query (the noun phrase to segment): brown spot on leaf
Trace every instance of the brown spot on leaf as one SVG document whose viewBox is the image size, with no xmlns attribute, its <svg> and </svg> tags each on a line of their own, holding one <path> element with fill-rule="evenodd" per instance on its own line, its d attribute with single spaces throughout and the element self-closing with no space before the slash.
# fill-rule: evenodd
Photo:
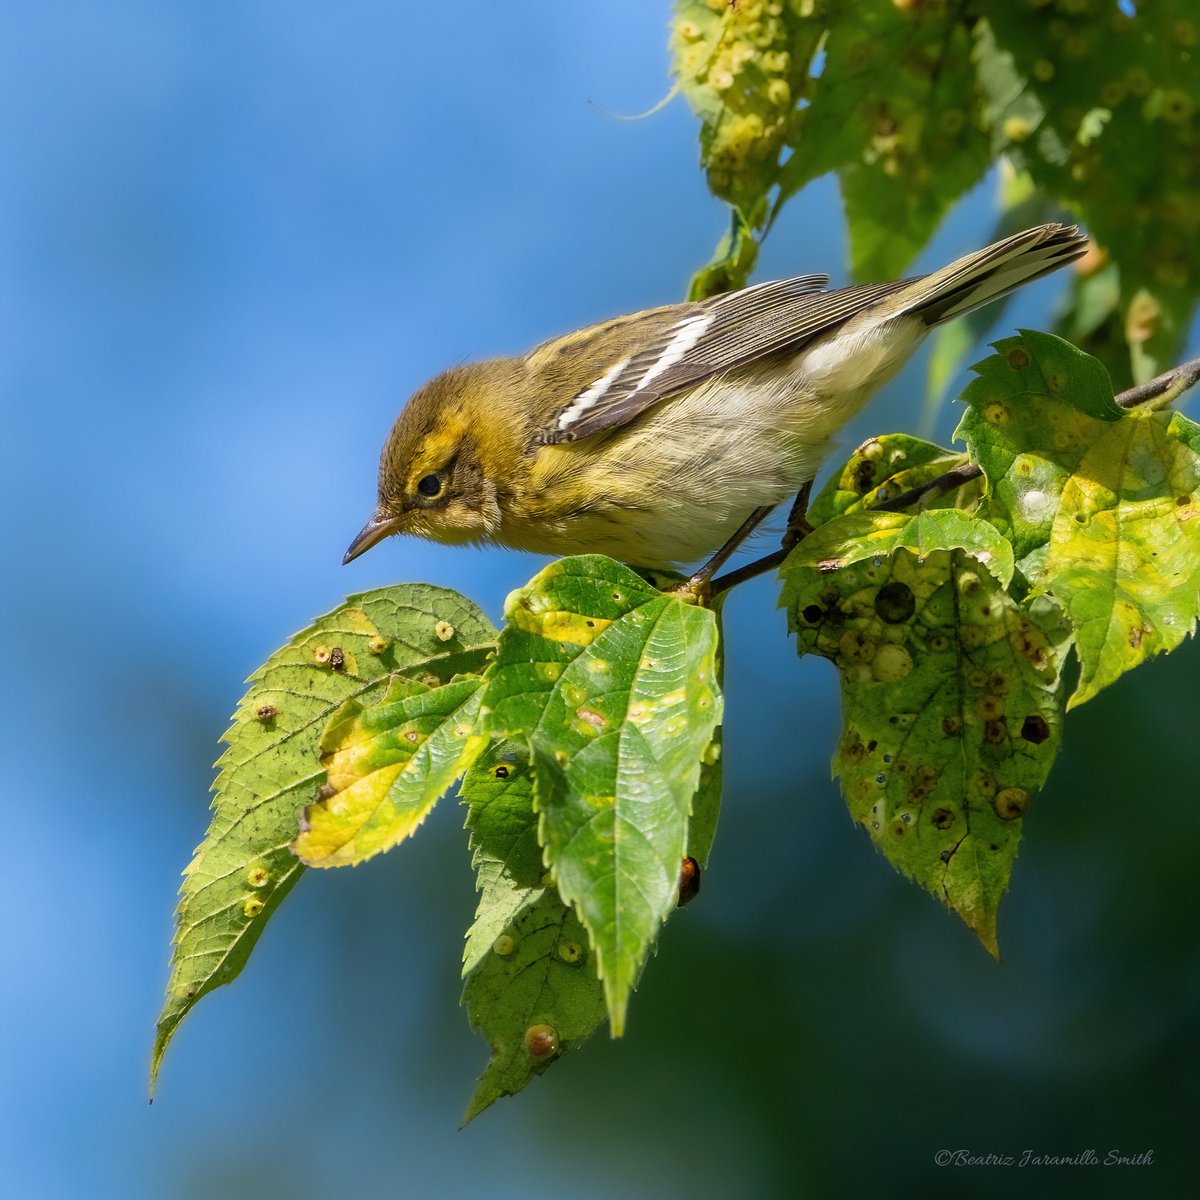
<svg viewBox="0 0 1200 1200">
<path fill-rule="evenodd" d="M 602 730 L 607 726 L 607 721 L 605 717 L 599 713 L 587 707 L 581 707 L 577 709 L 577 715 L 579 719 L 598 731 Z"/>
<path fill-rule="evenodd" d="M 984 737 L 986 742 L 992 745 L 999 745 L 1008 739 L 1008 733 L 1006 719 L 1001 717 L 985 722 L 984 731 Z"/>
<path fill-rule="evenodd" d="M 875 602 L 875 610 L 879 619 L 889 624 L 900 624 L 909 620 L 915 613 L 915 598 L 910 588 L 902 582 L 894 581 L 881 587 L 876 595 Z"/>
<path fill-rule="evenodd" d="M 930 765 L 926 764 L 918 767 L 915 771 L 910 783 L 908 795 L 911 802 L 919 804 L 932 792 L 940 777 L 940 773 Z"/>
<path fill-rule="evenodd" d="M 258 708 L 255 714 L 256 719 L 265 724 L 273 721 L 278 714 L 278 709 L 273 704 L 265 704 Z"/>
<path fill-rule="evenodd" d="M 502 764 L 495 767 L 493 773 L 496 778 L 505 779 L 509 777 L 510 771 L 508 766 Z"/>
<path fill-rule="evenodd" d="M 1029 365 L 1030 357 L 1027 351 L 1022 346 L 1015 346 L 1007 353 L 1007 360 L 1010 367 L 1015 370 L 1020 370 Z"/>
<path fill-rule="evenodd" d="M 1031 714 L 1024 719 L 1021 729 L 1021 737 L 1028 742 L 1035 744 L 1040 744 L 1046 741 L 1050 735 L 1050 729 L 1047 722 L 1041 715 Z"/>
<path fill-rule="evenodd" d="M 344 670 L 345 666 L 345 656 L 343 648 L 339 646 L 335 646 L 330 650 L 329 664 L 332 670 L 340 672 Z"/>
<path fill-rule="evenodd" d="M 935 828 L 942 830 L 949 828 L 955 818 L 955 813 L 953 809 L 946 807 L 940 807 L 933 811 L 931 820 Z"/>
<path fill-rule="evenodd" d="M 852 488 L 861 494 L 865 494 L 873 488 L 875 479 L 876 463 L 871 459 L 859 456 L 855 458 L 851 471 Z"/>
<path fill-rule="evenodd" d="M 1028 794 L 1024 789 L 1009 787 L 1000 790 L 996 795 L 993 802 L 993 807 L 996 813 L 1002 820 L 1009 821 L 1020 817 L 1028 810 Z"/>
<path fill-rule="evenodd" d="M 682 860 L 680 872 L 677 903 L 679 907 L 683 907 L 696 897 L 700 891 L 701 881 L 701 870 L 696 858 L 689 856 Z"/>
<path fill-rule="evenodd" d="M 961 731 L 961 722 L 958 716 L 951 715 L 942 718 L 941 727 L 944 735 L 949 737 L 958 736 Z"/>
<path fill-rule="evenodd" d="M 848 731 L 842 742 L 840 749 L 841 755 L 844 761 L 851 765 L 858 764 L 866 754 L 866 749 L 856 732 Z"/>
<path fill-rule="evenodd" d="M 534 1058 L 547 1058 L 556 1053 L 559 1047 L 559 1040 L 557 1032 L 553 1027 L 545 1024 L 537 1024 L 530 1027 L 525 1031 L 524 1040 L 527 1052 Z"/>
</svg>

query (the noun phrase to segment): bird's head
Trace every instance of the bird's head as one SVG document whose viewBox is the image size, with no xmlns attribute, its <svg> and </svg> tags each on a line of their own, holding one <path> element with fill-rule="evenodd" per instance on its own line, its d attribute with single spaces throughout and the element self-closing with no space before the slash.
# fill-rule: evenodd
<svg viewBox="0 0 1200 1200">
<path fill-rule="evenodd" d="M 492 448 L 481 434 L 481 428 L 495 428 L 495 413 L 481 423 L 481 412 L 488 400 L 480 385 L 478 364 L 445 371 L 414 394 L 393 425 L 380 457 L 377 509 L 349 547 L 343 561 L 348 563 L 391 534 L 404 533 L 452 545 L 485 540 L 498 528 L 500 517 L 496 488 L 484 467 Z"/>
</svg>

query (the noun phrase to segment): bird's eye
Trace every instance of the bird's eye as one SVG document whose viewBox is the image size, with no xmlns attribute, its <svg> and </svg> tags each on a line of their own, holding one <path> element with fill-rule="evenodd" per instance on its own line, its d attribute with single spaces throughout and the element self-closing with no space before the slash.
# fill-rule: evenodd
<svg viewBox="0 0 1200 1200">
<path fill-rule="evenodd" d="M 422 477 L 417 484 L 417 491 L 423 496 L 430 498 L 436 497 L 442 491 L 443 485 L 442 477 L 435 473 Z"/>
</svg>

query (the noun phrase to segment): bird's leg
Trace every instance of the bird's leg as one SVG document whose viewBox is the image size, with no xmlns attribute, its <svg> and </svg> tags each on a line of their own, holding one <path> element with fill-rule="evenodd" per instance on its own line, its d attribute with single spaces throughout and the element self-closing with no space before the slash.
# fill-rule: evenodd
<svg viewBox="0 0 1200 1200">
<path fill-rule="evenodd" d="M 736 569 L 706 585 L 705 598 L 711 594 L 719 594 L 738 584 L 774 569 L 781 565 L 792 549 L 813 530 L 807 519 L 807 506 L 812 487 L 811 479 L 801 486 L 792 505 L 781 547 L 772 553 Z M 720 556 L 721 563 L 728 555 L 724 554 Z"/>
<path fill-rule="evenodd" d="M 728 559 L 776 506 L 770 505 L 755 509 L 734 533 L 688 581 L 678 590 L 689 593 L 702 603 L 707 600 L 710 593 L 710 584 L 713 576 Z"/>
<path fill-rule="evenodd" d="M 807 518 L 807 507 L 812 488 L 812 479 L 801 485 L 790 511 L 781 547 L 787 552 L 812 532 L 813 528 Z"/>
</svg>

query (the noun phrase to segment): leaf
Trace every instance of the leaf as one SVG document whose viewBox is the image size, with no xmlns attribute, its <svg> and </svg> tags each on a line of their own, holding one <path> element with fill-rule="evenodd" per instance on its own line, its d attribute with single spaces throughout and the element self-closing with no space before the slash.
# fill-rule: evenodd
<svg viewBox="0 0 1200 1200">
<path fill-rule="evenodd" d="M 532 803 L 532 779 L 527 756 L 515 743 L 492 744 L 467 772 L 459 794 L 466 803 L 481 901 L 465 947 L 463 1000 L 472 1024 L 489 1042 L 492 1054 L 468 1105 L 465 1124 L 501 1096 L 515 1094 L 552 1063 L 579 1046 L 605 1019 L 604 995 L 585 931 L 574 913 L 545 882 Z"/>
<path fill-rule="evenodd" d="M 1197 120 L 1200 73 L 1196 19 L 1182 19 L 1183 5 L 1139 4 L 1135 14 L 1097 15 L 1092 5 L 1057 6 L 1051 20 L 1043 9 L 1026 4 L 991 3 L 975 26 L 978 73 L 996 150 L 1006 152 L 1040 187 L 1076 211 L 1119 271 L 1121 306 L 1136 375 L 1149 376 L 1173 362 L 1181 350 L 1200 289 L 1200 224 L 1192 218 L 1200 205 L 1200 124 Z"/>
<path fill-rule="evenodd" d="M 711 740 L 702 755 L 698 785 L 693 799 L 688 827 L 686 853 L 702 868 L 707 868 L 719 819 L 723 794 L 722 727 L 718 724 L 713 731 Z M 712 610 L 716 624 L 716 643 L 714 676 L 719 693 L 724 694 L 724 655 L 723 608 L 729 592 L 713 597 Z"/>
<path fill-rule="evenodd" d="M 1064 635 L 1056 610 L 1045 601 L 1024 612 L 985 565 L 961 548 L 933 549 L 938 527 L 959 545 L 970 539 L 940 518 L 957 516 L 964 526 L 985 524 L 956 514 L 926 513 L 910 519 L 927 527 L 902 539 L 923 549 L 917 553 L 899 545 L 884 554 L 876 553 L 880 539 L 862 534 L 855 550 L 847 537 L 835 570 L 822 557 L 838 526 L 866 521 L 861 513 L 822 528 L 799 545 L 783 566 L 783 598 L 800 653 L 816 653 L 836 663 L 841 679 L 845 729 L 833 763 L 851 814 L 895 866 L 956 911 L 990 952 L 997 955 L 996 914 L 1016 855 L 1023 818 L 1059 747 L 1062 714 L 1061 675 Z"/>
<path fill-rule="evenodd" d="M 838 170 L 849 230 L 852 273 L 856 279 L 886 279 L 900 275 L 937 227 L 951 203 L 982 178 L 992 157 L 982 122 L 982 104 L 971 61 L 972 39 L 958 5 L 938 3 L 899 5 L 890 0 L 863 0 L 827 6 L 822 21 L 828 28 L 825 63 L 819 77 L 812 83 L 811 104 L 798 115 L 791 141 L 795 151 L 782 172 L 781 188 L 785 197 L 826 172 Z"/>
<path fill-rule="evenodd" d="M 814 527 L 828 522 L 839 516 L 876 507 L 934 479 L 964 462 L 964 456 L 906 434 L 890 434 L 869 439 L 858 447 L 843 466 L 836 470 L 818 495 L 808 506 L 807 518 Z M 968 484 L 953 491 L 939 494 L 931 493 L 919 501 L 919 507 L 969 507 L 978 496 L 978 485 Z"/>
<path fill-rule="evenodd" d="M 914 514 L 862 511 L 852 512 L 819 527 L 800 544 L 784 564 L 784 571 L 791 562 L 811 565 L 825 573 L 834 572 L 867 558 L 878 558 L 903 547 L 922 558 L 938 550 L 964 549 L 1006 585 L 1013 576 L 1013 560 L 1011 546 L 988 521 L 951 509 L 937 509 Z"/>
<path fill-rule="evenodd" d="M 158 1022 L 151 1069 L 152 1087 L 164 1052 L 178 1024 L 202 996 L 237 977 L 265 925 L 303 869 L 289 849 L 300 811 L 325 780 L 317 759 L 318 739 L 331 713 L 353 696 L 363 700 L 383 689 L 395 671 L 427 675 L 429 682 L 444 682 L 459 672 L 481 669 L 497 633 L 473 604 L 452 592 L 425 585 L 400 585 L 355 596 L 299 634 L 256 671 L 223 739 L 228 745 L 218 764 L 212 822 L 184 876 L 165 1005 Z"/>
<path fill-rule="evenodd" d="M 1063 606 L 1074 628 L 1083 673 L 1069 706 L 1079 705 L 1149 656 L 1173 649 L 1193 630 L 1200 587 L 1200 536 L 1194 518 L 1198 468 L 1196 426 L 1177 414 L 1123 410 L 1115 404 L 1106 372 L 1098 362 L 1054 336 L 1024 331 L 1020 337 L 997 343 L 998 353 L 976 367 L 979 376 L 963 394 L 969 408 L 958 429 L 989 483 L 983 514 L 1011 539 L 1021 572 L 1038 593 L 1050 595 Z"/>
<path fill-rule="evenodd" d="M 1024 330 L 1020 336 L 995 343 L 996 353 L 973 368 L 977 375 L 960 398 L 969 406 L 954 436 L 965 438 L 971 459 L 980 466 L 987 481 L 987 496 L 980 512 L 1012 542 L 1018 566 L 1032 584 L 1042 576 L 1042 562 L 1067 478 L 1077 469 L 1087 446 L 1108 426 L 1123 419 L 1123 411 L 1115 404 L 1108 376 L 1100 364 L 1058 337 Z"/>
<path fill-rule="evenodd" d="M 1084 451 L 1076 472 L 1065 483 L 1051 532 L 1040 590 L 1061 604 L 1073 624 L 1082 676 L 1068 707 L 1081 704 L 1152 655 L 1172 650 L 1194 631 L 1200 605 L 1200 426 L 1175 413 L 1134 413 L 1104 428 Z"/>
<path fill-rule="evenodd" d="M 412 834 L 485 743 L 473 734 L 481 696 L 479 676 L 459 677 L 436 688 L 396 675 L 382 697 L 349 700 L 334 714 L 320 742 L 321 758 L 328 780 L 315 801 L 306 807 L 291 850 L 307 866 L 328 867 L 357 864 L 396 845 Z"/>
<path fill-rule="evenodd" d="M 701 759 L 720 719 L 722 703 L 716 676 L 717 624 L 713 612 L 654 589 L 631 570 L 605 557 L 589 555 L 557 561 L 509 598 L 497 656 L 486 674 L 484 704 L 485 732 L 523 742 L 531 748 L 540 840 L 563 901 L 575 906 L 596 950 L 614 1037 L 622 1033 L 629 994 L 660 925 L 675 904 L 680 863 L 687 847 L 688 817 L 700 775 Z"/>
</svg>

